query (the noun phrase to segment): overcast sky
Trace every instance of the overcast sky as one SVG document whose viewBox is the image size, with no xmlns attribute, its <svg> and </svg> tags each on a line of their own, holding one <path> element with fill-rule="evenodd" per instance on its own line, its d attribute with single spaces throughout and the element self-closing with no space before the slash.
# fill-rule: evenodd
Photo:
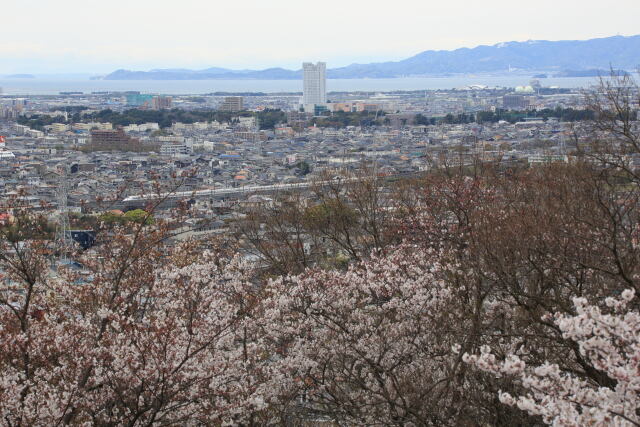
<svg viewBox="0 0 640 427">
<path fill-rule="evenodd" d="M 619 35 L 639 35 L 640 0 L 595 1 L 591 0 L 538 0 L 534 1 L 502 0 L 463 1 L 457 0 L 223 0 L 5 0 L 0 10 L 0 73 L 110 72 L 117 68 L 145 70 L 153 68 L 204 68 L 212 66 L 259 69 L 276 66 L 297 69 L 302 61 L 324 60 L 331 67 L 370 62 L 402 59 L 429 49 L 453 49 L 507 41 L 581 39 Z"/>
</svg>

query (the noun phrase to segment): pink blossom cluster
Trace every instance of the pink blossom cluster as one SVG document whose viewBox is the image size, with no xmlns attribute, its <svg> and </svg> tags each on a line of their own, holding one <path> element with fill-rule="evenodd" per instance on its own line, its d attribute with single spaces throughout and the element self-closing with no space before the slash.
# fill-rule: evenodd
<svg viewBox="0 0 640 427">
<path fill-rule="evenodd" d="M 387 254 L 353 267 L 347 272 L 325 271 L 310 271 L 300 276 L 279 279 L 272 283 L 265 316 L 272 321 L 271 329 L 282 342 L 289 342 L 278 364 L 284 375 L 292 380 L 309 408 L 319 413 L 340 414 L 340 419 L 355 425 L 374 425 L 382 420 L 399 425 L 426 425 L 435 420 L 442 425 L 454 423 L 464 404 L 452 390 L 462 390 L 461 378 L 456 376 L 460 366 L 460 355 L 450 349 L 456 337 L 473 328 L 470 321 L 455 304 L 467 288 L 454 289 L 443 278 L 447 276 L 464 275 L 455 268 L 439 263 L 440 253 L 410 245 L 394 248 Z M 440 406 L 437 412 L 431 410 Z"/>
<path fill-rule="evenodd" d="M 556 426 L 631 426 L 640 424 L 640 312 L 629 307 L 635 297 L 635 290 L 625 290 L 618 298 L 608 297 L 605 302 L 608 310 L 590 304 L 583 298 L 573 298 L 577 314 L 573 316 L 561 315 L 554 316 L 555 323 L 561 330 L 564 338 L 577 343 L 581 354 L 591 365 L 611 379 L 615 385 L 611 387 L 600 386 L 575 374 L 561 371 L 557 364 L 546 363 L 539 366 L 528 366 L 517 354 L 510 354 L 499 361 L 488 346 L 482 346 L 480 354 L 464 354 L 464 360 L 482 370 L 496 375 L 513 377 L 523 389 L 522 395 L 514 396 L 506 392 L 500 392 L 500 401 L 508 405 L 515 406 L 533 415 L 541 416 L 546 423 Z"/>
<path fill-rule="evenodd" d="M 257 348 L 259 341 L 252 317 L 256 305 L 252 298 L 255 285 L 249 280 L 252 268 L 237 258 L 221 266 L 210 253 L 204 253 L 196 264 L 161 268 L 147 275 L 113 278 L 113 272 L 105 268 L 91 283 L 73 284 L 61 277 L 42 277 L 33 282 L 16 283 L 11 302 L 0 306 L 0 425 L 52 425 L 65 424 L 98 425 L 213 423 L 239 423 L 266 407 L 260 388 L 263 372 L 257 367 L 265 357 Z"/>
</svg>

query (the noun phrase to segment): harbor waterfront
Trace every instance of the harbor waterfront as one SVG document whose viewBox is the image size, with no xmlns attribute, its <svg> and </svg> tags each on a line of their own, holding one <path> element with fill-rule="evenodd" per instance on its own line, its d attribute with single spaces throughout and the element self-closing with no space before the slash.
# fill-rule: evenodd
<svg viewBox="0 0 640 427">
<path fill-rule="evenodd" d="M 232 80 L 94 80 L 35 78 L 33 79 L 0 79 L 0 87 L 3 95 L 56 95 L 62 92 L 76 91 L 86 93 L 106 91 L 139 91 L 145 93 L 162 93 L 172 95 L 200 94 L 216 92 L 262 92 L 267 93 L 302 92 L 302 80 L 250 80 L 246 79 Z M 530 75 L 511 75 L 507 76 L 468 76 L 446 77 L 416 77 L 373 79 L 327 79 L 327 91 L 368 91 L 372 92 L 426 90 L 439 90 L 461 88 L 476 85 L 491 87 L 514 87 L 528 84 L 531 79 Z M 596 84 L 598 79 L 593 77 L 540 78 L 540 83 L 545 87 L 584 88 Z"/>
</svg>

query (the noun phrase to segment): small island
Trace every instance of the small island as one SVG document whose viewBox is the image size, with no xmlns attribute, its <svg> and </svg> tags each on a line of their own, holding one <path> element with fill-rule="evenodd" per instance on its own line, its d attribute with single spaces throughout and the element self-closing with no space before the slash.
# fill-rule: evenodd
<svg viewBox="0 0 640 427">
<path fill-rule="evenodd" d="M 8 75 L 4 76 L 5 78 L 14 79 L 32 79 L 36 78 L 36 76 L 31 74 L 10 74 L 12 75 Z"/>
</svg>

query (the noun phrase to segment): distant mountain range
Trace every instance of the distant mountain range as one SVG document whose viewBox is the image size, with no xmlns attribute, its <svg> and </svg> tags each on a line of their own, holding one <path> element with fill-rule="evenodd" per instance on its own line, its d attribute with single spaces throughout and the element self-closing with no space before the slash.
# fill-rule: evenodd
<svg viewBox="0 0 640 427">
<path fill-rule="evenodd" d="M 480 46 L 473 48 L 462 48 L 451 51 L 440 51 L 428 50 L 401 61 L 364 64 L 354 64 L 344 67 L 327 70 L 327 78 L 388 78 L 412 76 L 432 76 L 469 73 L 504 73 L 510 70 L 544 72 L 560 75 L 596 74 L 614 67 L 623 70 L 636 70 L 640 68 L 640 35 L 626 37 L 618 36 L 578 41 L 545 41 L 507 42 L 489 46 Z M 200 70 L 176 69 L 160 69 L 144 71 L 117 70 L 103 78 L 109 80 L 196 80 L 219 79 L 301 79 L 303 71 L 278 68 L 271 68 L 263 70 L 234 70 L 216 67 Z"/>
<path fill-rule="evenodd" d="M 294 71 L 281 68 L 273 68 L 262 70 L 234 70 L 214 67 L 201 70 L 171 69 L 159 69 L 147 71 L 141 71 L 117 70 L 103 78 L 107 80 L 199 80 L 222 79 L 250 79 L 265 80 L 300 79 L 302 75 L 302 70 Z"/>
</svg>

